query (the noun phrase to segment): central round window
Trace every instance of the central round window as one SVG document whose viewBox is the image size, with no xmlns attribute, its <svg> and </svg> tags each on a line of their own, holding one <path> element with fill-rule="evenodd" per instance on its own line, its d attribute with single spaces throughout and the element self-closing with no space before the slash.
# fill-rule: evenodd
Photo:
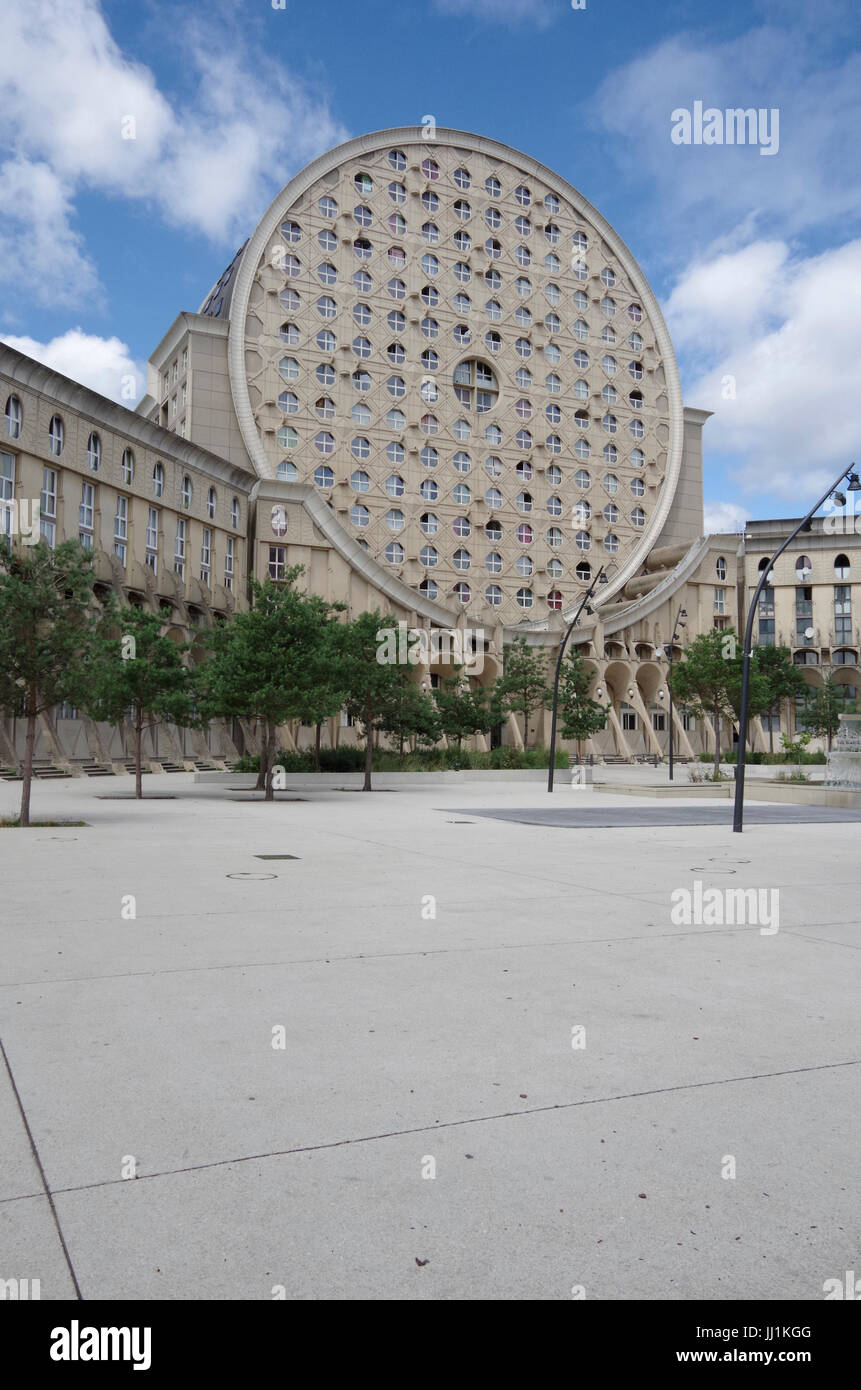
<svg viewBox="0 0 861 1390">
<path fill-rule="evenodd" d="M 453 381 L 455 396 L 461 406 L 479 413 L 487 413 L 497 404 L 499 395 L 498 383 L 494 371 L 485 363 L 476 359 L 467 359 L 454 368 Z"/>
</svg>

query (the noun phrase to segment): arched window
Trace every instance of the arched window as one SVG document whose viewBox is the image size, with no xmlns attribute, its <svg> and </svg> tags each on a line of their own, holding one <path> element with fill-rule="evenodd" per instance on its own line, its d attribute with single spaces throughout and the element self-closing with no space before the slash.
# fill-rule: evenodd
<svg viewBox="0 0 861 1390">
<path fill-rule="evenodd" d="M 61 455 L 64 445 L 64 426 L 62 418 L 56 415 L 51 418 L 49 429 L 49 440 L 51 453 L 56 456 Z"/>
<path fill-rule="evenodd" d="M 725 581 L 727 576 L 727 569 L 725 557 L 719 556 L 716 562 L 716 576 L 719 581 Z"/>
<path fill-rule="evenodd" d="M 841 553 L 835 559 L 834 563 L 835 577 L 839 579 L 848 579 L 850 572 L 850 562 L 846 555 Z"/>
<path fill-rule="evenodd" d="M 100 467 L 102 450 L 100 436 L 95 431 L 89 435 L 87 449 L 88 461 L 91 471 L 98 472 Z"/>
<path fill-rule="evenodd" d="M 15 395 L 10 395 L 6 402 L 5 413 L 5 421 L 8 434 L 11 438 L 16 439 L 20 437 L 22 425 L 23 413 L 20 399 Z"/>
</svg>

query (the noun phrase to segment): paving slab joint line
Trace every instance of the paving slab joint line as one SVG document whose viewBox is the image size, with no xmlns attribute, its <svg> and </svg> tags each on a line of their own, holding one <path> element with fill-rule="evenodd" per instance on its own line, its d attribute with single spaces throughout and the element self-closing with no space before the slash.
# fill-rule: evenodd
<svg viewBox="0 0 861 1390">
<path fill-rule="evenodd" d="M 27 1136 L 33 1158 L 38 1170 L 44 1191 L 44 1195 L 48 1201 L 59 1240 L 75 1292 L 75 1297 L 81 1301 L 83 1297 L 61 1226 L 52 1195 L 35 1141 L 2 1040 L 0 1038 L 0 1049 L 15 1099 Z"/>
<path fill-rule="evenodd" d="M 228 1160 L 218 1160 L 186 1167 L 136 1175 L 135 1179 L 117 1179 L 53 1189 L 56 1196 L 156 1179 L 291 1155 L 323 1151 L 417 1134 L 439 1132 L 445 1129 L 632 1099 L 759 1080 L 765 1080 L 861 1065 L 861 1058 L 839 1062 L 787 1069 L 782 1071 L 716 1079 L 648 1089 L 638 1092 L 596 1097 L 462 1119 L 322 1143 L 235 1157 Z M 0 1206 L 16 1201 L 27 1200 L 39 1194 L 22 1194 L 16 1198 L 0 1199 Z"/>
</svg>

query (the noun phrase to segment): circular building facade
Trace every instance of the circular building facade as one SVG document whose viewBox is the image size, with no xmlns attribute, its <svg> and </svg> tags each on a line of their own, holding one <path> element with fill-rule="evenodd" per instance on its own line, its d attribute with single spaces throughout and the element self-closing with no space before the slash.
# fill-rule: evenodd
<svg viewBox="0 0 861 1390">
<path fill-rule="evenodd" d="M 330 509 L 327 534 L 385 593 L 413 593 L 417 609 L 505 624 L 536 623 L 571 609 L 601 565 L 608 574 L 607 599 L 636 572 L 661 531 L 679 478 L 682 450 L 682 402 L 675 356 L 656 299 L 628 249 L 600 214 L 567 182 L 527 156 L 486 138 L 438 128 L 433 140 L 413 126 L 362 137 L 321 156 L 283 189 L 200 312 L 230 318 L 229 359 L 232 396 L 246 449 L 259 476 L 313 489 Z"/>
</svg>

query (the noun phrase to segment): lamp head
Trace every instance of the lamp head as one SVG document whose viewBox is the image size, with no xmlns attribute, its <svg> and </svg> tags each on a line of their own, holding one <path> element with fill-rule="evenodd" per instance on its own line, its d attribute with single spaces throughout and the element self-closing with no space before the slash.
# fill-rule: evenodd
<svg viewBox="0 0 861 1390">
<path fill-rule="evenodd" d="M 853 492 L 861 490 L 861 481 L 857 472 L 851 471 L 848 475 L 848 489 L 846 490 Z"/>
</svg>

